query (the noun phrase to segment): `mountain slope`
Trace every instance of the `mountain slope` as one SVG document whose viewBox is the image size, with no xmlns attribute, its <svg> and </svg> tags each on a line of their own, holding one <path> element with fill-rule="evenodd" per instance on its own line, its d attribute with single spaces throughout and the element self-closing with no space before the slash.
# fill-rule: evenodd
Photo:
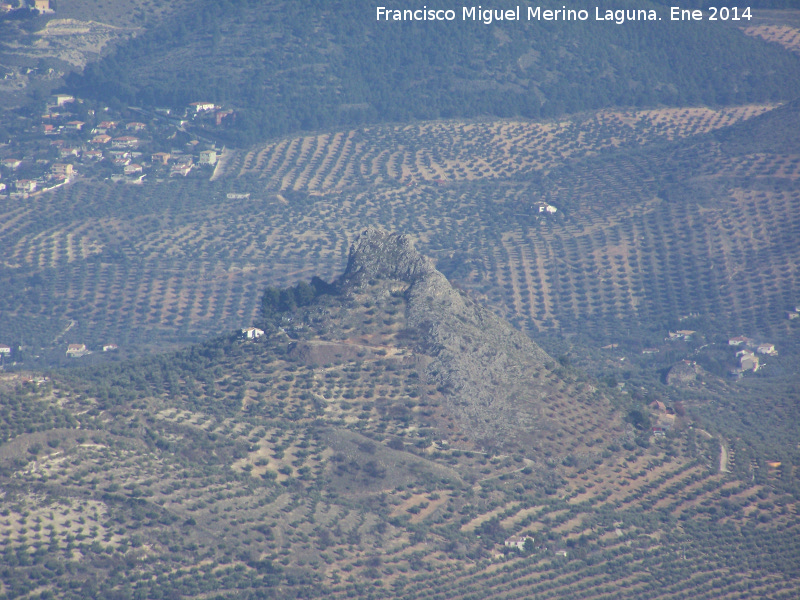
<svg viewBox="0 0 800 600">
<path fill-rule="evenodd" d="M 361 123 L 494 115 L 536 118 L 614 106 L 714 105 L 790 99 L 800 94 L 800 60 L 778 47 L 748 37 L 727 23 L 670 22 L 667 7 L 638 3 L 627 8 L 659 10 L 662 22 L 628 22 L 621 26 L 593 21 L 552 23 L 526 20 L 527 4 L 520 4 L 521 21 L 485 23 L 462 19 L 462 6 L 447 2 L 437 8 L 454 8 L 458 17 L 452 22 L 378 22 L 374 3 L 349 1 L 298 3 L 282 1 L 260 2 L 238 0 L 225 3 L 205 2 L 195 10 L 177 13 L 169 22 L 121 47 L 115 55 L 92 65 L 70 81 L 70 89 L 83 96 L 145 106 L 162 105 L 183 106 L 200 98 L 225 103 L 237 109 L 238 140 L 252 142 L 284 132 Z M 631 2 L 608 5 L 616 10 Z"/>
</svg>

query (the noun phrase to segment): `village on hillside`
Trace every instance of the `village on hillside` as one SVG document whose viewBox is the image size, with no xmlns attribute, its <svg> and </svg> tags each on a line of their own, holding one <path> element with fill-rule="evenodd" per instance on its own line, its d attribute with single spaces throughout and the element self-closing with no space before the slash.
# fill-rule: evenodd
<svg viewBox="0 0 800 600">
<path fill-rule="evenodd" d="M 222 152 L 215 143 L 198 132 L 228 126 L 235 118 L 235 112 L 210 102 L 193 102 L 177 113 L 170 109 L 157 109 L 153 112 L 132 108 L 116 111 L 108 107 L 92 109 L 81 99 L 68 94 L 54 94 L 49 99 L 36 125 L 22 135 L 15 136 L 14 143 L 0 144 L 0 197 L 22 199 L 60 187 L 81 178 L 99 179 L 128 184 L 142 184 L 148 177 L 157 180 L 178 176 L 188 176 L 194 169 L 209 177 Z"/>
</svg>

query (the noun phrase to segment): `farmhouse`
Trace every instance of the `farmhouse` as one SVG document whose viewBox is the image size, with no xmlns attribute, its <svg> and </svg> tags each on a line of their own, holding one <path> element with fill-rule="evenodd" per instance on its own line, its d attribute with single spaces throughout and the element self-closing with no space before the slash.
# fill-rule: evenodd
<svg viewBox="0 0 800 600">
<path fill-rule="evenodd" d="M 506 539 L 504 543 L 505 547 L 512 547 L 520 550 L 524 549 L 525 542 L 530 539 L 532 543 L 534 540 L 534 538 L 530 536 L 513 536 Z"/>
<path fill-rule="evenodd" d="M 11 348 L 10 347 L 6 345 L 0 344 L 0 356 L 10 356 L 11 352 Z"/>
<path fill-rule="evenodd" d="M 72 357 L 80 357 L 85 355 L 89 353 L 89 352 L 84 344 L 69 344 L 66 352 L 67 356 Z"/>
<path fill-rule="evenodd" d="M 103 352 L 114 351 L 118 350 L 118 345 L 111 343 L 113 344 L 108 344 L 103 346 L 102 349 Z"/>
<path fill-rule="evenodd" d="M 739 337 L 730 338 L 728 342 L 730 346 L 738 346 L 744 344 L 749 344 L 752 340 L 749 338 L 742 336 L 737 336 Z"/>
<path fill-rule="evenodd" d="M 256 339 L 264 335 L 264 331 L 258 328 L 250 326 L 241 330 L 242 336 L 248 339 Z"/>
<path fill-rule="evenodd" d="M 758 345 L 756 349 L 757 353 L 761 354 L 770 355 L 777 355 L 777 352 L 775 348 L 774 344 L 767 343 L 763 343 Z"/>
</svg>

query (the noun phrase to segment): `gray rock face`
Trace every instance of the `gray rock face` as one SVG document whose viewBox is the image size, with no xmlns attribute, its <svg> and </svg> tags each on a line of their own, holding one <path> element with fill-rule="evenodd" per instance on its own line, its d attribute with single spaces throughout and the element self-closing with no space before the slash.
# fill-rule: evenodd
<svg viewBox="0 0 800 600">
<path fill-rule="evenodd" d="M 342 279 L 351 284 L 360 284 L 372 279 L 396 279 L 410 283 L 437 272 L 431 261 L 416 251 L 408 236 L 390 233 L 370 227 L 360 235 L 351 247 L 347 267 Z"/>
<path fill-rule="evenodd" d="M 666 377 L 666 381 L 668 385 L 677 386 L 690 384 L 696 381 L 700 372 L 700 368 L 695 364 L 682 361 L 671 368 Z"/>
</svg>

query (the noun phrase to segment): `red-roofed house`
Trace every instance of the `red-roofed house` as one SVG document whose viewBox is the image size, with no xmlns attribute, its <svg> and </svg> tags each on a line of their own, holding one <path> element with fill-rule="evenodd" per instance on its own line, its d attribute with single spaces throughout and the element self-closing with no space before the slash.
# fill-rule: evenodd
<svg viewBox="0 0 800 600">
<path fill-rule="evenodd" d="M 84 344 L 69 344 L 66 352 L 67 356 L 74 357 L 79 357 L 88 354 L 89 352 Z"/>
</svg>

